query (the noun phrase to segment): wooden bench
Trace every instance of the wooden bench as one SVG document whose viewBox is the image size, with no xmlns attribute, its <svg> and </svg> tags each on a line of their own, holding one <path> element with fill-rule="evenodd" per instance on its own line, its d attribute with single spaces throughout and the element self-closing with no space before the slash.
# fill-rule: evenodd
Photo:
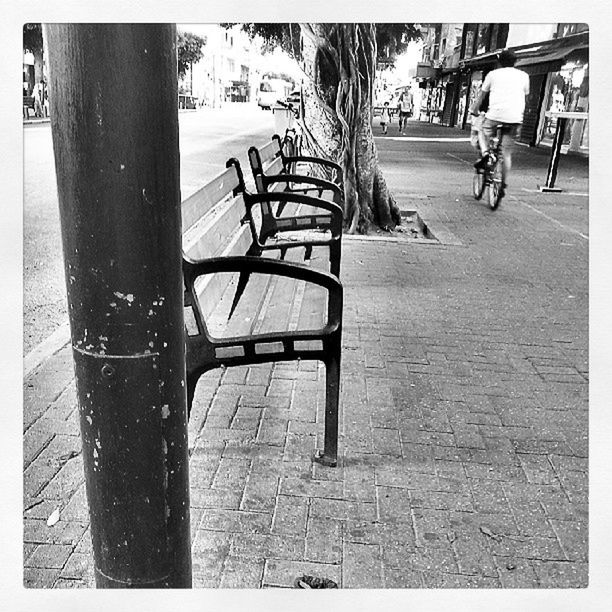
<svg viewBox="0 0 612 612">
<path fill-rule="evenodd" d="M 280 255 L 281 246 L 268 244 L 258 232 L 262 227 L 262 210 L 282 201 L 286 208 L 304 206 L 310 209 L 322 208 L 328 218 L 338 205 L 301 194 L 250 194 L 246 192 L 237 160 L 229 160 L 227 169 L 182 203 L 183 272 L 185 291 L 185 305 L 188 409 L 190 413 L 197 383 L 201 375 L 213 368 L 305 359 L 323 361 L 326 372 L 324 447 L 314 458 L 328 467 L 337 465 L 337 446 L 343 292 L 337 276 L 306 265 L 262 256 L 263 253 Z M 293 216 L 297 225 L 302 218 L 310 225 L 317 225 L 316 215 Z M 236 299 L 241 279 L 249 280 L 237 304 Z"/>
</svg>

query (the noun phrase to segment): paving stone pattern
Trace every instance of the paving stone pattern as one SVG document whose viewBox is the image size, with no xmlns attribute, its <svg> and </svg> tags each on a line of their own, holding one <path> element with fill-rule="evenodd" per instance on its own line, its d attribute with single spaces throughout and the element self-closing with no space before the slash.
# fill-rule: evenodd
<svg viewBox="0 0 612 612">
<path fill-rule="evenodd" d="M 452 144 L 454 157 L 422 148 L 411 154 L 416 145 L 390 140 L 379 145 L 383 168 L 402 208 L 414 208 L 458 240 L 460 245 L 348 240 L 344 244 L 342 276 L 345 288 L 339 466 L 333 470 L 311 463 L 312 451 L 323 443 L 324 369 L 316 363 L 284 363 L 211 372 L 200 382 L 189 427 L 193 577 L 194 587 L 233 588 L 291 587 L 296 576 L 310 574 L 335 580 L 342 588 L 535 588 L 586 587 L 588 583 L 587 332 L 588 241 L 573 231 L 585 224 L 587 199 L 564 194 L 544 195 L 519 189 L 545 175 L 547 152 L 518 149 L 515 187 L 496 213 L 470 198 L 470 165 L 469 143 Z M 27 587 L 93 587 L 92 561 L 71 355 L 67 346 L 37 369 L 24 385 L 24 582 Z M 573 189 L 586 188 L 586 160 L 566 161 Z M 418 125 L 415 132 L 448 135 L 447 129 Z M 60 522 L 48 528 L 47 519 L 57 507 L 61 509 Z"/>
</svg>

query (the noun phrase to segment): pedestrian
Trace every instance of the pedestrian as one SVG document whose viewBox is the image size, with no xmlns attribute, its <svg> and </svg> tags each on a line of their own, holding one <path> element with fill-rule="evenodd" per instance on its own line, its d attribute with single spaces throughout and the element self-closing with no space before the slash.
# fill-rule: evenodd
<svg viewBox="0 0 612 612">
<path fill-rule="evenodd" d="M 43 107 L 44 99 L 43 101 L 44 91 L 44 84 L 41 78 L 38 83 L 34 87 L 33 92 L 35 116 L 38 117 L 43 117 Z"/>
<path fill-rule="evenodd" d="M 407 89 L 402 92 L 398 101 L 399 120 L 398 131 L 404 135 L 408 118 L 411 116 L 413 109 L 413 97 L 411 91 Z"/>
<path fill-rule="evenodd" d="M 500 67 L 488 73 L 485 78 L 479 95 L 471 110 L 471 115 L 478 115 L 488 93 L 489 99 L 489 106 L 484 119 L 480 136 L 480 144 L 482 152 L 481 158 L 474 164 L 477 169 L 484 169 L 487 165 L 489 144 L 498 127 L 501 127 L 501 153 L 503 157 L 502 172 L 502 181 L 500 197 L 504 197 L 512 162 L 512 152 L 515 138 L 522 124 L 527 95 L 529 94 L 529 75 L 525 72 L 514 68 L 516 61 L 516 54 L 510 50 L 505 50 L 500 53 L 498 60 Z"/>
<path fill-rule="evenodd" d="M 380 121 L 381 128 L 383 134 L 387 134 L 387 127 L 391 122 L 391 117 L 389 109 L 389 103 L 387 100 L 384 104 L 381 114 Z"/>
</svg>

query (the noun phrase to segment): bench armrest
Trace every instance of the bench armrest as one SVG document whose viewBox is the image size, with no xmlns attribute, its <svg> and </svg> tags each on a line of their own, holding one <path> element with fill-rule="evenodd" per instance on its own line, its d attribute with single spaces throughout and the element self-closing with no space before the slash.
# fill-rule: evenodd
<svg viewBox="0 0 612 612">
<path fill-rule="evenodd" d="M 334 275 L 300 264 L 258 257 L 246 256 L 229 256 L 212 258 L 194 263 L 183 260 L 183 275 L 186 288 L 193 296 L 194 292 L 194 284 L 197 278 L 203 275 L 215 273 L 231 272 L 251 274 L 256 273 L 282 276 L 320 285 L 328 290 L 328 320 L 325 330 L 330 333 L 340 327 L 342 315 L 343 291 L 342 283 Z"/>
<path fill-rule="evenodd" d="M 264 204 L 273 202 L 277 202 L 285 204 L 292 203 L 302 204 L 328 211 L 333 219 L 338 221 L 339 225 L 336 229 L 340 234 L 342 229 L 343 209 L 338 203 L 296 192 L 284 192 L 272 192 L 253 194 L 245 194 L 245 202 L 249 215 L 251 215 L 251 209 L 258 204 Z"/>
<path fill-rule="evenodd" d="M 341 166 L 335 162 L 322 158 L 318 157 L 306 156 L 283 156 L 283 161 L 287 164 L 298 163 L 302 162 L 316 164 L 327 167 L 336 171 L 341 182 L 343 175 Z"/>
<path fill-rule="evenodd" d="M 288 184 L 291 183 L 309 185 L 313 187 L 307 188 L 296 188 L 295 191 L 318 191 L 320 195 L 324 191 L 331 191 L 333 194 L 333 202 L 339 205 L 342 201 L 342 190 L 337 184 L 325 179 L 303 175 L 293 174 L 283 174 L 273 175 L 262 175 L 261 178 L 266 188 L 271 184 L 284 183 Z"/>
</svg>

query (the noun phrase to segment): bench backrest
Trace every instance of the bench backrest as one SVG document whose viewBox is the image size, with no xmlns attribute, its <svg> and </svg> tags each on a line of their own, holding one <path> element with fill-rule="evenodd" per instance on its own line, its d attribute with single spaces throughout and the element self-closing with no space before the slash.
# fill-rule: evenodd
<svg viewBox="0 0 612 612">
<path fill-rule="evenodd" d="M 245 255 L 252 243 L 249 225 L 241 223 L 246 211 L 242 190 L 237 191 L 243 183 L 236 167 L 232 166 L 213 178 L 209 183 L 182 202 L 182 244 L 183 256 L 187 261 L 194 262 L 204 259 L 221 256 Z M 230 280 L 230 275 L 222 274 L 204 276 L 198 288 L 198 294 L 206 290 L 207 299 L 203 301 L 203 313 L 205 317 L 211 312 Z"/>
<path fill-rule="evenodd" d="M 262 181 L 262 175 L 275 175 L 283 173 L 285 170 L 279 140 L 274 138 L 263 147 L 259 148 L 253 146 L 249 148 L 248 155 L 251 168 L 255 182 L 257 191 L 261 193 L 265 191 L 265 187 Z M 272 189 L 282 189 L 282 185 L 277 185 Z"/>
<path fill-rule="evenodd" d="M 182 204 L 182 218 L 183 252 L 185 258 L 190 261 L 223 255 L 237 254 L 244 255 L 248 245 L 240 252 L 227 252 L 228 245 L 235 240 L 237 233 L 244 233 L 248 242 L 249 237 L 248 226 L 243 226 L 241 222 L 246 210 L 242 193 L 234 193 L 241 183 L 236 168 L 232 166 L 213 178 L 209 183 L 185 200 Z M 242 228 L 246 232 L 237 232 Z"/>
</svg>

